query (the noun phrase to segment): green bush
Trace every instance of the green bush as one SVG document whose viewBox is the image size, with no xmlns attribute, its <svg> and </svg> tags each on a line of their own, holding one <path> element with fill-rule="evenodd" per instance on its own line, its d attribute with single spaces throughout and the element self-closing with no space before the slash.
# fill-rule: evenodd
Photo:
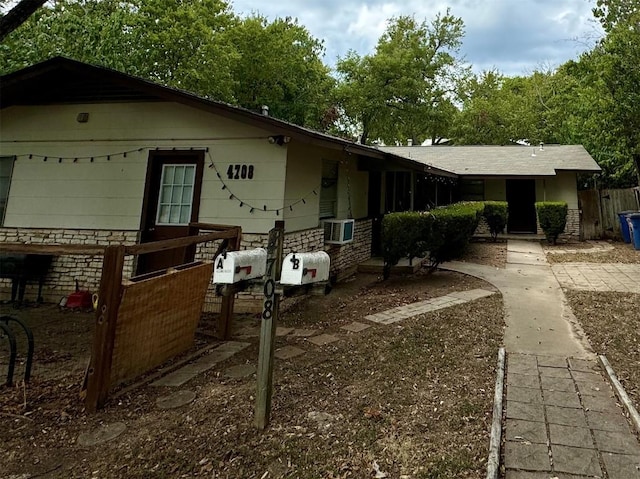
<svg viewBox="0 0 640 479">
<path fill-rule="evenodd" d="M 441 262 L 450 260 L 460 256 L 464 251 L 476 229 L 484 209 L 484 203 L 475 203 L 470 202 L 456 204 L 438 208 L 425 212 L 408 212 L 387 214 L 383 219 L 382 226 L 382 246 L 384 261 L 384 279 L 388 278 L 391 268 L 403 257 L 411 258 L 424 256 L 428 251 L 431 269 L 435 269 Z"/>
<path fill-rule="evenodd" d="M 409 259 L 426 255 L 426 242 L 433 219 L 428 213 L 422 212 L 400 212 L 385 215 L 382 222 L 382 247 L 384 262 L 384 279 L 388 278 L 392 266 L 396 265 L 401 258 L 405 257 Z"/>
<path fill-rule="evenodd" d="M 497 235 L 504 232 L 508 219 L 508 203 L 500 201 L 486 201 L 484 204 L 484 208 L 483 215 L 488 225 L 491 236 L 494 242 L 497 240 Z"/>
<path fill-rule="evenodd" d="M 536 202 L 535 205 L 537 211 L 538 219 L 540 226 L 544 232 L 548 241 L 556 244 L 557 238 L 565 230 L 568 208 L 567 202 Z"/>
<path fill-rule="evenodd" d="M 427 248 L 430 253 L 431 268 L 435 269 L 440 263 L 460 257 L 464 252 L 479 223 L 484 207 L 483 202 L 463 202 L 435 209 L 431 211 L 434 217 L 432 233 L 427 243 Z"/>
</svg>

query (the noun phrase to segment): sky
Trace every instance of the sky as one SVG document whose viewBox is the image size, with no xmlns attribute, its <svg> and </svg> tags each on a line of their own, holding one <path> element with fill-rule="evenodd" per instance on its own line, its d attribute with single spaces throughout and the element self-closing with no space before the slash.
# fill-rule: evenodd
<svg viewBox="0 0 640 479">
<path fill-rule="evenodd" d="M 351 48 L 362 55 L 373 52 L 378 39 L 385 29 L 387 18 L 402 15 L 413 15 L 420 20 L 431 20 L 438 12 L 445 13 L 448 6 L 453 15 L 462 18 L 466 27 L 461 53 L 476 73 L 493 68 L 508 76 L 527 75 L 536 70 L 554 68 L 590 49 L 602 33 L 590 12 L 596 0 L 450 0 L 446 2 L 435 0 L 318 0 L 314 1 L 294 0 L 232 0 L 234 12 L 243 15 L 259 12 L 270 19 L 287 16 L 298 19 L 314 37 L 324 40 L 326 50 L 325 63 L 334 67 L 337 58 L 344 56 Z"/>
</svg>

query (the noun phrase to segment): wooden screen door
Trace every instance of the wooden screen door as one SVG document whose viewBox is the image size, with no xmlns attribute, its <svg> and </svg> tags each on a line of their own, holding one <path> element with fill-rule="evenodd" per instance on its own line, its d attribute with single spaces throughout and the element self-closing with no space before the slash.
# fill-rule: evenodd
<svg viewBox="0 0 640 479">
<path fill-rule="evenodd" d="M 189 223 L 198 220 L 204 161 L 204 151 L 151 151 L 149 157 L 141 222 L 141 242 L 150 242 L 189 235 Z M 136 274 L 141 274 L 164 269 L 193 260 L 193 249 L 178 248 L 142 255 L 138 259 Z"/>
</svg>

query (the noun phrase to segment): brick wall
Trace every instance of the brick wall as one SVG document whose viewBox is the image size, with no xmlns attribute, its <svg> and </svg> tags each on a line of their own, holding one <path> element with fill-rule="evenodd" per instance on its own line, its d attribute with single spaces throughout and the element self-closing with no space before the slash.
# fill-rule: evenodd
<svg viewBox="0 0 640 479">
<path fill-rule="evenodd" d="M 102 269 L 102 255 L 96 255 L 74 255 L 54 256 L 43 287 L 43 296 L 45 301 L 57 302 L 62 298 L 75 290 L 76 279 L 81 289 L 95 292 L 99 289 L 99 285 Z M 138 239 L 138 231 L 87 230 L 52 229 L 7 228 L 0 228 L 0 243 L 7 242 L 18 242 L 28 244 L 76 244 L 99 245 L 135 244 Z M 11 292 L 11 280 L 3 278 L 0 282 L 0 298 L 9 300 Z M 37 293 L 37 285 L 30 282 L 26 287 L 25 299 L 32 301 L 36 299 Z M 126 257 L 123 274 L 125 278 L 131 277 L 133 270 L 133 257 Z"/>
</svg>

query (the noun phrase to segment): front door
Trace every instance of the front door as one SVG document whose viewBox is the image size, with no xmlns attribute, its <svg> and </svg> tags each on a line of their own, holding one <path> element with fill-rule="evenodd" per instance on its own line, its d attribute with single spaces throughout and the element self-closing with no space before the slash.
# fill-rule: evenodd
<svg viewBox="0 0 640 479">
<path fill-rule="evenodd" d="M 368 201 L 368 216 L 372 221 L 372 232 L 371 253 L 373 257 L 382 255 L 382 219 L 384 215 L 381 211 L 382 181 L 382 174 L 378 171 L 370 171 L 369 176 Z"/>
<path fill-rule="evenodd" d="M 507 229 L 509 233 L 536 233 L 537 229 L 537 224 L 535 206 L 536 197 L 535 190 L 535 180 L 514 179 L 512 180 L 506 180 L 506 197 L 508 204 L 508 224 Z"/>
<path fill-rule="evenodd" d="M 189 234 L 189 223 L 197 221 L 198 217 L 204 162 L 204 151 L 151 151 L 149 156 L 141 225 L 141 242 L 151 242 L 185 236 Z M 193 260 L 193 248 L 177 248 L 143 255 L 138 258 L 137 275 L 164 269 Z"/>
</svg>

